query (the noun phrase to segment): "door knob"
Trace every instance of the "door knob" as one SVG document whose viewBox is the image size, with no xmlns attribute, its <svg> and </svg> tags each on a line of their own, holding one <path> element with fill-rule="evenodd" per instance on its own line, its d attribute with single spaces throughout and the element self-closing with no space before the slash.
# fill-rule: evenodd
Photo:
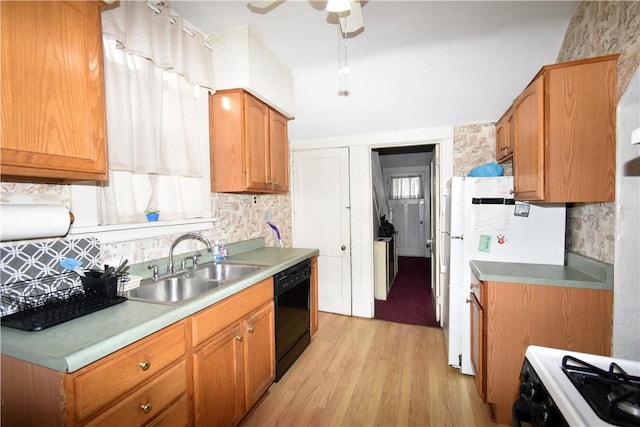
<svg viewBox="0 0 640 427">
<path fill-rule="evenodd" d="M 342 251 L 345 251 L 346 250 L 346 246 L 344 245 L 342 245 L 341 248 Z"/>
</svg>

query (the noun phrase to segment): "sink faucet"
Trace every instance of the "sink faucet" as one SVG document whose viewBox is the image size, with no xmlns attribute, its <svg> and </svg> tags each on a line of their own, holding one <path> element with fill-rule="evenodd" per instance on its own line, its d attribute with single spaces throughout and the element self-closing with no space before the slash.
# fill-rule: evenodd
<svg viewBox="0 0 640 427">
<path fill-rule="evenodd" d="M 181 242 L 185 240 L 191 239 L 198 240 L 202 242 L 207 246 L 207 249 L 210 253 L 212 249 L 210 241 L 200 234 L 196 233 L 186 233 L 186 234 L 179 236 L 172 244 L 170 248 L 169 257 L 169 263 L 167 269 L 167 273 L 171 274 L 175 273 L 175 267 L 173 257 L 173 252 L 175 247 Z"/>
</svg>

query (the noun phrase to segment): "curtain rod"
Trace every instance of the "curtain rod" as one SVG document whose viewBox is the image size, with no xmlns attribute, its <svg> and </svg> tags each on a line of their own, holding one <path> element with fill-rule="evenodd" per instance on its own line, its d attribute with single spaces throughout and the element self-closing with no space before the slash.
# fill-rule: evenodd
<svg viewBox="0 0 640 427">
<path fill-rule="evenodd" d="M 154 13 L 158 14 L 162 14 L 162 10 L 156 6 L 148 2 L 147 1 L 147 5 Z M 186 28 L 182 27 L 182 31 L 191 37 L 195 37 L 195 33 Z M 171 24 L 175 24 L 176 20 L 172 17 L 170 17 L 169 21 Z M 203 43 L 208 49 L 213 50 L 213 47 L 208 44 L 205 42 Z"/>
</svg>

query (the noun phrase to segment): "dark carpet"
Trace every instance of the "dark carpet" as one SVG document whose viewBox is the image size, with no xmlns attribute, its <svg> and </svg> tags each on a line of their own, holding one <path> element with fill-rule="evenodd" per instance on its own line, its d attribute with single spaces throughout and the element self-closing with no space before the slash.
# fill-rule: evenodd
<svg viewBox="0 0 640 427">
<path fill-rule="evenodd" d="M 375 318 L 388 321 L 434 327 L 440 327 L 435 318 L 430 279 L 431 262 L 430 258 L 416 257 L 398 257 L 398 273 L 386 301 L 375 299 Z"/>
</svg>

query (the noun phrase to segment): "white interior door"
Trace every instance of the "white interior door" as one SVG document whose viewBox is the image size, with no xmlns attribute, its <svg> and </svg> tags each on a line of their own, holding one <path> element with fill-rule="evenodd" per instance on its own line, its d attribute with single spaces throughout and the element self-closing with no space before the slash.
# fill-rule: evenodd
<svg viewBox="0 0 640 427">
<path fill-rule="evenodd" d="M 405 199 L 403 200 L 390 200 L 389 205 L 393 212 L 393 222 L 396 232 L 396 245 L 398 256 L 426 257 L 425 234 L 424 199 Z"/>
<path fill-rule="evenodd" d="M 442 272 L 441 270 L 443 263 L 444 250 L 448 254 L 448 239 L 446 248 L 440 245 L 441 240 L 438 238 L 442 235 L 443 219 L 441 214 L 443 207 L 440 201 L 440 174 L 439 145 L 435 145 L 431 162 L 430 173 L 430 234 L 431 268 L 431 277 L 432 299 L 435 305 L 434 309 L 437 323 L 438 321 L 442 327 L 443 319 L 442 312 L 443 308 L 442 273 L 447 274 L 447 271 Z"/>
<path fill-rule="evenodd" d="M 293 152 L 293 180 L 292 185 L 293 219 L 293 247 L 318 248 L 320 252 L 318 263 L 318 282 L 319 310 L 346 315 L 352 315 L 351 286 L 351 272 L 349 184 L 349 154 L 346 148 L 323 149 Z"/>
</svg>

